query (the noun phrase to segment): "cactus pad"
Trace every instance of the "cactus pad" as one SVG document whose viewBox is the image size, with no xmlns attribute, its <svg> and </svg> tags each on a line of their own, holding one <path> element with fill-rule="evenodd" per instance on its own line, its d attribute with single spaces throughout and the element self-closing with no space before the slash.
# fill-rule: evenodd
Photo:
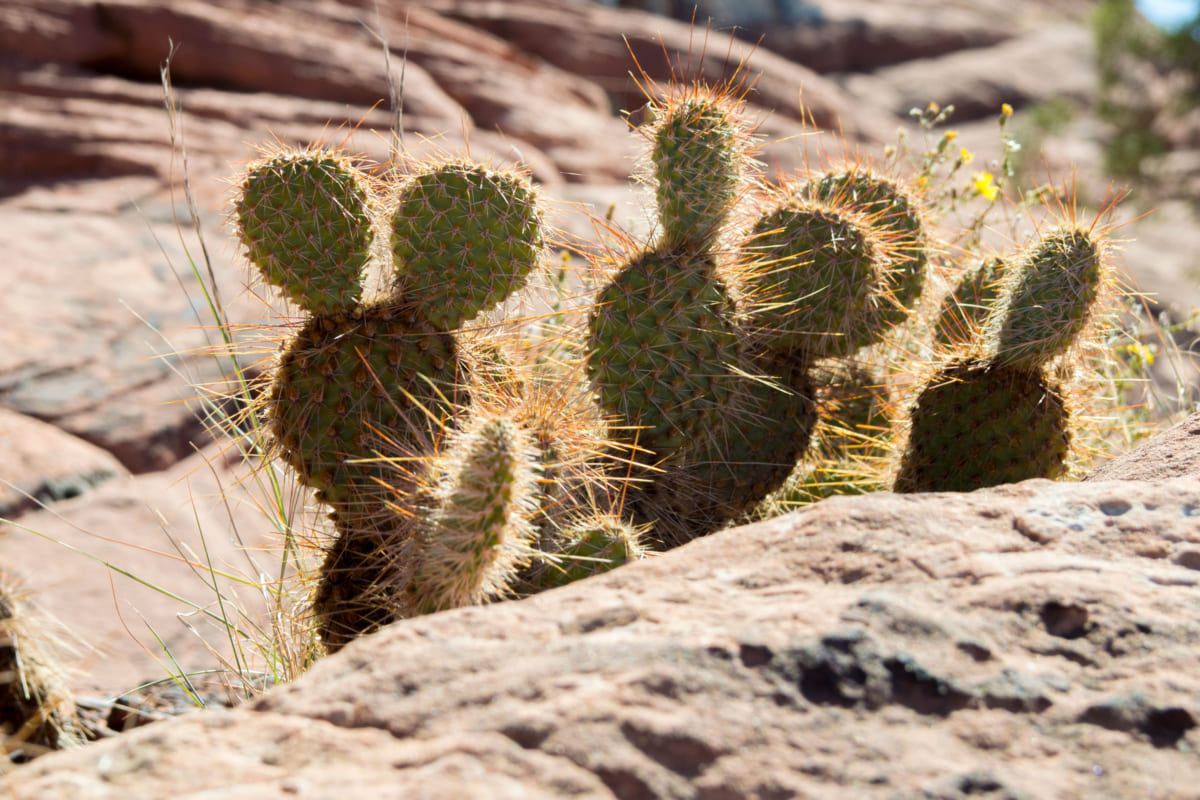
<svg viewBox="0 0 1200 800">
<path fill-rule="evenodd" d="M 1027 370 L 963 358 L 944 367 L 926 385 L 912 410 L 910 436 L 894 486 L 896 492 L 965 491 L 1038 477 L 1055 478 L 1063 473 L 1071 439 L 1067 406 L 1060 392 L 1045 379 L 1040 370 Z"/>
<path fill-rule="evenodd" d="M 872 225 L 884 232 L 891 258 L 890 270 L 893 287 L 894 303 L 883 310 L 901 322 L 907 308 L 911 308 L 920 297 L 926 278 L 926 268 L 929 258 L 929 239 L 919 206 L 914 195 L 896 180 L 877 174 L 864 166 L 847 171 L 831 173 L 821 176 L 806 186 L 807 196 L 852 209 L 866 217 Z"/>
<path fill-rule="evenodd" d="M 297 471 L 303 483 L 318 490 L 318 499 L 337 505 L 378 494 L 377 477 L 389 478 L 392 471 L 380 464 L 354 463 L 356 459 L 370 459 L 380 451 L 408 447 L 440 427 L 461 384 L 459 357 L 453 337 L 435 330 L 409 306 L 384 302 L 356 307 L 334 317 L 318 316 L 311 318 L 283 351 L 267 403 L 271 429 L 285 461 Z"/>
<path fill-rule="evenodd" d="M 266 279 L 304 309 L 315 314 L 329 313 L 356 302 L 361 293 L 361 272 L 369 259 L 373 236 L 368 209 L 368 197 L 363 176 L 344 157 L 322 152 L 286 152 L 252 163 L 241 184 L 235 208 L 240 237 L 248 257 Z"/>
<path fill-rule="evenodd" d="M 995 347 L 995 358 L 1002 363 L 1030 368 L 1047 362 L 1068 349 L 1090 320 L 1105 277 L 1100 249 L 1087 231 L 1075 228 L 1062 228 L 1050 232 L 1029 249 L 1016 266 L 997 311 L 989 321 L 986 334 Z"/>
<path fill-rule="evenodd" d="M 767 346 L 779 352 L 803 351 L 813 358 L 845 356 L 881 337 L 886 330 L 878 315 L 881 306 L 892 301 L 884 293 L 880 249 L 869 227 L 858 216 L 824 205 L 793 199 L 759 218 L 746 248 L 756 256 L 757 263 L 748 280 L 758 305 L 753 318 Z"/>
<path fill-rule="evenodd" d="M 764 498 L 783 485 L 806 450 L 817 418 L 806 363 L 794 357 L 766 356 L 757 368 L 770 375 L 771 380 L 747 378 L 735 412 L 707 414 L 705 435 L 692 440 L 689 445 L 664 464 L 645 490 L 633 496 L 632 503 L 640 521 L 653 524 L 653 533 L 665 546 L 672 547 L 717 530 L 758 505 Z"/>
<path fill-rule="evenodd" d="M 630 562 L 642 559 L 646 553 L 635 530 L 625 522 L 613 517 L 600 517 L 587 524 L 561 532 L 557 537 L 562 541 L 552 563 L 544 565 L 538 572 L 538 590 L 557 587 L 611 570 Z"/>
<path fill-rule="evenodd" d="M 467 162 L 452 161 L 410 177 L 400 188 L 392 218 L 392 245 L 397 264 L 399 289 L 409 301 L 423 305 L 428 319 L 442 330 L 453 330 L 521 288 L 541 259 L 544 243 L 543 222 L 533 188 L 525 178 L 514 173 L 498 171 Z"/>
<path fill-rule="evenodd" d="M 527 430 L 504 415 L 483 415 L 471 421 L 465 429 L 455 435 L 437 469 L 441 476 L 432 490 L 428 517 L 421 522 L 420 551 L 412 585 L 418 610 L 426 612 L 480 603 L 504 593 L 520 567 L 532 555 L 533 517 L 537 512 L 540 465 L 537 448 Z"/>
<path fill-rule="evenodd" d="M 638 444 L 660 458 L 681 447 L 698 432 L 705 411 L 723 408 L 729 401 L 736 382 L 729 366 L 738 362 L 739 342 L 733 322 L 734 306 L 723 284 L 714 274 L 715 264 L 710 257 L 694 252 L 647 252 L 634 259 L 601 291 L 591 312 L 588 368 L 605 411 L 617 419 L 615 434 Z"/>
<path fill-rule="evenodd" d="M 669 103 L 654 132 L 652 158 L 655 173 L 658 208 L 663 230 L 663 245 L 671 247 L 687 244 L 704 247 L 713 243 L 741 189 L 745 158 L 742 129 L 730 108 L 714 95 L 701 95 Z"/>
</svg>

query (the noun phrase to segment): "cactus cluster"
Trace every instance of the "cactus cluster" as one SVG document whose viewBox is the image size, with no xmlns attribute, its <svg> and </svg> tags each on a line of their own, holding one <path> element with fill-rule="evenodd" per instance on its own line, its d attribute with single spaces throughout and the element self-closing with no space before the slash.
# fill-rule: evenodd
<svg viewBox="0 0 1200 800">
<path fill-rule="evenodd" d="M 403 177 L 372 177 L 344 156 L 319 149 L 276 151 L 248 165 L 234 199 L 236 226 L 248 261 L 305 315 L 280 350 L 261 404 L 275 452 L 328 509 L 335 530 L 311 600 L 321 639 L 329 650 L 394 619 L 561 586 L 716 530 L 778 498 L 807 499 L 891 483 L 897 491 L 958 490 L 1062 472 L 1072 442 L 1069 403 L 1057 377 L 1065 354 L 1090 322 L 1108 277 L 1102 238 L 1071 224 L 1044 234 L 1018 257 L 991 260 L 963 273 L 938 310 L 927 295 L 928 276 L 949 266 L 931 231 L 924 199 L 908 182 L 862 161 L 772 183 L 754 159 L 755 137 L 735 88 L 697 85 L 664 89 L 644 132 L 658 225 L 651 238 L 608 259 L 580 332 L 552 348 L 498 340 L 470 323 L 520 290 L 539 270 L 552 235 L 528 177 L 455 158 L 411 167 Z M 876 355 L 893 337 L 921 331 L 943 356 L 908 409 L 893 403 L 888 369 Z M 888 428 L 902 428 L 903 451 L 886 477 Z M 385 289 L 369 293 L 363 275 L 370 266 L 385 274 Z M 871 479 L 845 479 L 847 463 Z"/>
<path fill-rule="evenodd" d="M 264 278 L 306 313 L 297 332 L 285 340 L 265 391 L 262 410 L 275 452 L 329 509 L 336 533 L 316 582 L 312 605 L 321 639 L 329 650 L 397 616 L 479 602 L 502 592 L 529 556 L 543 467 L 535 433 L 517 417 L 490 413 L 472 395 L 498 396 L 499 346 L 464 335 L 463 326 L 519 290 L 540 267 L 549 236 L 535 190 L 524 175 L 457 159 L 416 166 L 398 181 L 375 180 L 337 152 L 311 149 L 274 152 L 248 165 L 234 199 L 236 225 L 247 258 Z M 374 295 L 365 291 L 365 269 L 374 263 L 385 274 L 387 287 Z M 374 246 L 378 233 L 388 237 L 385 247 Z"/>
<path fill-rule="evenodd" d="M 894 484 L 895 491 L 964 491 L 1036 477 L 1055 478 L 1063 473 L 1071 444 L 1070 412 L 1064 389 L 1048 366 L 1074 344 L 1093 316 L 1108 274 L 1102 246 L 1089 230 L 1067 225 L 1048 232 L 1010 264 L 987 265 L 976 273 L 966 275 L 956 294 L 996 269 L 1006 277 L 975 338 L 930 376 L 911 409 L 908 439 Z"/>
</svg>

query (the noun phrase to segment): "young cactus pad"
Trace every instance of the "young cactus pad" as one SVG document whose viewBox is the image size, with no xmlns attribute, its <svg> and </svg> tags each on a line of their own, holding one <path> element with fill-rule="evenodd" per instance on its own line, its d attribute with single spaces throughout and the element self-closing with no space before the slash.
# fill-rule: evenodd
<svg viewBox="0 0 1200 800">
<path fill-rule="evenodd" d="M 1085 229 L 1066 227 L 1051 231 L 1028 250 L 1014 269 L 996 313 L 990 318 L 985 336 L 994 343 L 996 359 L 1002 363 L 1030 368 L 1043 364 L 1066 351 L 1074 342 L 1090 320 L 1105 279 L 1104 261 L 1098 244 Z"/>
<path fill-rule="evenodd" d="M 542 257 L 545 241 L 542 217 L 530 182 L 516 173 L 497 171 L 470 162 L 450 161 L 410 177 L 400 188 L 392 218 L 392 242 L 400 289 L 408 301 L 421 304 L 428 319 L 441 330 L 454 330 L 485 309 L 495 305 L 523 285 Z"/>
<path fill-rule="evenodd" d="M 456 436 L 438 469 L 442 475 L 433 490 L 431 508 L 426 521 L 421 523 L 419 562 L 412 580 L 415 606 L 422 612 L 467 606 L 503 595 L 520 567 L 532 556 L 533 517 L 538 510 L 540 465 L 537 448 L 528 431 L 505 415 L 480 415 Z"/>
<path fill-rule="evenodd" d="M 714 92 L 699 92 L 693 96 L 667 102 L 653 134 L 652 159 L 656 181 L 656 194 L 665 247 L 674 247 L 686 244 L 706 248 L 713 244 L 742 188 L 746 163 L 745 133 L 730 105 Z"/>
<path fill-rule="evenodd" d="M 559 533 L 560 547 L 553 555 L 553 561 L 542 566 L 538 571 L 537 590 L 550 589 L 600 574 L 645 557 L 645 549 L 641 544 L 637 533 L 630 525 L 615 517 L 602 516 L 582 525 Z"/>
<path fill-rule="evenodd" d="M 456 434 L 436 470 L 442 474 L 433 489 L 428 517 L 421 524 L 418 564 L 412 581 L 416 606 L 422 613 L 480 603 L 504 593 L 521 565 L 532 555 L 533 517 L 538 511 L 540 466 L 538 449 L 528 431 L 505 415 L 481 415 Z"/>
<path fill-rule="evenodd" d="M 235 204 L 238 232 L 247 256 L 269 283 L 281 289 L 292 301 L 313 314 L 329 313 L 355 303 L 361 295 L 361 273 L 369 258 L 373 237 L 364 176 L 343 156 L 315 151 L 284 151 L 252 163 L 241 182 Z"/>
</svg>

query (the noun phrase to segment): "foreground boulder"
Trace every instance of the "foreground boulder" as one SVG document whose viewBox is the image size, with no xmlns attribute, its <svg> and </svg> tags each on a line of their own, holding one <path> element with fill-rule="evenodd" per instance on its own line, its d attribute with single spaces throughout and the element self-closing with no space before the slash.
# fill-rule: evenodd
<svg viewBox="0 0 1200 800">
<path fill-rule="evenodd" d="M 405 622 L 354 643 L 301 678 L 236 711 L 193 714 L 78 750 L 42 758 L 10 775 L 13 798 L 159 798 L 218 792 L 224 797 L 424 796 L 686 798 L 813 797 L 1185 797 L 1200 782 L 1200 677 L 1195 670 L 1200 642 L 1200 476 L 1191 470 L 1161 481 L 1029 482 L 971 493 L 835 498 L 788 516 L 714 535 L 654 559 L 521 602 L 465 609 Z"/>
</svg>

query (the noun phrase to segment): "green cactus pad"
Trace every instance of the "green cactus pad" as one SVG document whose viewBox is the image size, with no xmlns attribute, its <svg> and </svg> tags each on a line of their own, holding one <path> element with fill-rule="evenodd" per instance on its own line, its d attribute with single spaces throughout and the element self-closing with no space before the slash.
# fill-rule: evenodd
<svg viewBox="0 0 1200 800">
<path fill-rule="evenodd" d="M 889 267 L 894 302 L 883 309 L 891 324 L 899 323 L 919 298 L 924 286 L 929 258 L 929 239 L 915 196 L 896 180 L 877 174 L 865 167 L 852 170 L 822 175 L 808 184 L 805 189 L 806 196 L 849 208 L 861 214 L 873 225 L 885 232 L 891 263 Z"/>
<path fill-rule="evenodd" d="M 532 554 L 533 525 L 531 520 L 538 510 L 538 480 L 541 472 L 537 448 L 527 430 L 504 415 L 490 415 L 474 419 L 449 445 L 437 485 L 433 488 L 429 516 L 422 524 L 418 562 L 412 583 L 418 609 L 424 613 L 483 602 L 504 594 L 520 568 Z"/>
<path fill-rule="evenodd" d="M 724 409 L 737 382 L 729 367 L 738 362 L 739 343 L 733 320 L 734 306 L 725 287 L 714 275 L 715 262 L 704 253 L 646 252 L 624 267 L 600 293 L 590 315 L 588 368 L 603 409 L 617 419 L 614 435 L 648 449 L 658 460 L 682 446 L 698 433 L 706 411 Z"/>
<path fill-rule="evenodd" d="M 654 474 L 651 484 L 631 497 L 631 504 L 640 523 L 652 524 L 655 537 L 669 548 L 716 531 L 753 508 L 783 485 L 807 449 L 817 417 L 806 364 L 800 359 L 766 355 L 756 367 L 772 380 L 745 378 L 737 412 L 706 415 L 706 434 L 696 438 L 661 466 L 662 471 Z"/>
<path fill-rule="evenodd" d="M 663 235 L 662 244 L 667 247 L 683 246 L 708 247 L 714 243 L 742 186 L 746 157 L 742 143 L 744 132 L 729 108 L 714 96 L 700 96 L 670 103 L 663 112 L 663 118 L 654 131 L 652 159 L 656 181 L 656 195 Z"/>
<path fill-rule="evenodd" d="M 1063 474 L 1071 440 L 1068 411 L 1062 393 L 1039 371 L 992 364 L 975 359 L 962 359 L 948 365 L 929 380 L 911 412 L 911 430 L 893 490 L 900 492 L 966 491 L 1033 478 L 1055 478 Z"/>
<path fill-rule="evenodd" d="M 1047 362 L 1068 349 L 1090 321 L 1105 278 L 1103 260 L 1097 243 L 1087 231 L 1075 228 L 1060 228 L 1049 233 L 1032 246 L 1014 266 L 998 310 L 989 320 L 986 335 L 995 348 L 995 358 L 1002 363 L 1030 368 Z"/>
<path fill-rule="evenodd" d="M 284 460 L 297 471 L 303 483 L 318 490 L 318 499 L 338 507 L 380 494 L 378 481 L 396 478 L 396 468 L 376 463 L 354 463 L 356 459 L 372 459 L 380 452 L 403 455 L 403 450 L 431 440 L 451 414 L 451 404 L 464 394 L 459 359 L 453 338 L 436 330 L 408 305 L 382 302 L 354 308 L 337 316 L 317 316 L 310 319 L 282 353 L 267 402 L 271 430 Z"/>
<path fill-rule="evenodd" d="M 746 246 L 757 262 L 746 281 L 756 300 L 753 320 L 767 346 L 779 352 L 803 351 L 812 358 L 845 356 L 879 339 L 888 330 L 880 316 L 880 309 L 891 300 L 884 293 L 879 247 L 871 231 L 861 218 L 825 205 L 793 199 L 760 217 Z"/>
<path fill-rule="evenodd" d="M 317 152 L 288 152 L 254 162 L 243 179 L 235 205 L 239 234 L 248 258 L 268 282 L 282 290 L 293 301 L 312 314 L 331 313 L 356 302 L 362 293 L 361 274 L 369 258 L 373 238 L 365 179 L 345 158 L 333 154 Z"/>
<path fill-rule="evenodd" d="M 395 256 L 399 289 L 410 302 L 422 304 L 429 320 L 441 330 L 453 330 L 521 288 L 540 262 L 545 242 L 542 217 L 533 188 L 525 178 L 515 173 L 498 171 L 467 162 L 451 161 L 409 178 L 401 187 L 392 217 L 392 247 Z"/>
<path fill-rule="evenodd" d="M 538 571 L 537 591 L 553 588 L 600 574 L 645 557 L 645 548 L 641 545 L 637 531 L 617 517 L 600 517 L 588 523 L 555 534 L 560 543 L 552 563 L 544 564 Z"/>
<path fill-rule="evenodd" d="M 977 339 L 988 317 L 994 309 L 1000 295 L 1001 281 L 1005 272 L 1005 264 L 1002 259 L 992 258 L 965 272 L 941 303 L 934 325 L 934 335 L 940 344 L 949 346 L 966 345 Z"/>
</svg>

